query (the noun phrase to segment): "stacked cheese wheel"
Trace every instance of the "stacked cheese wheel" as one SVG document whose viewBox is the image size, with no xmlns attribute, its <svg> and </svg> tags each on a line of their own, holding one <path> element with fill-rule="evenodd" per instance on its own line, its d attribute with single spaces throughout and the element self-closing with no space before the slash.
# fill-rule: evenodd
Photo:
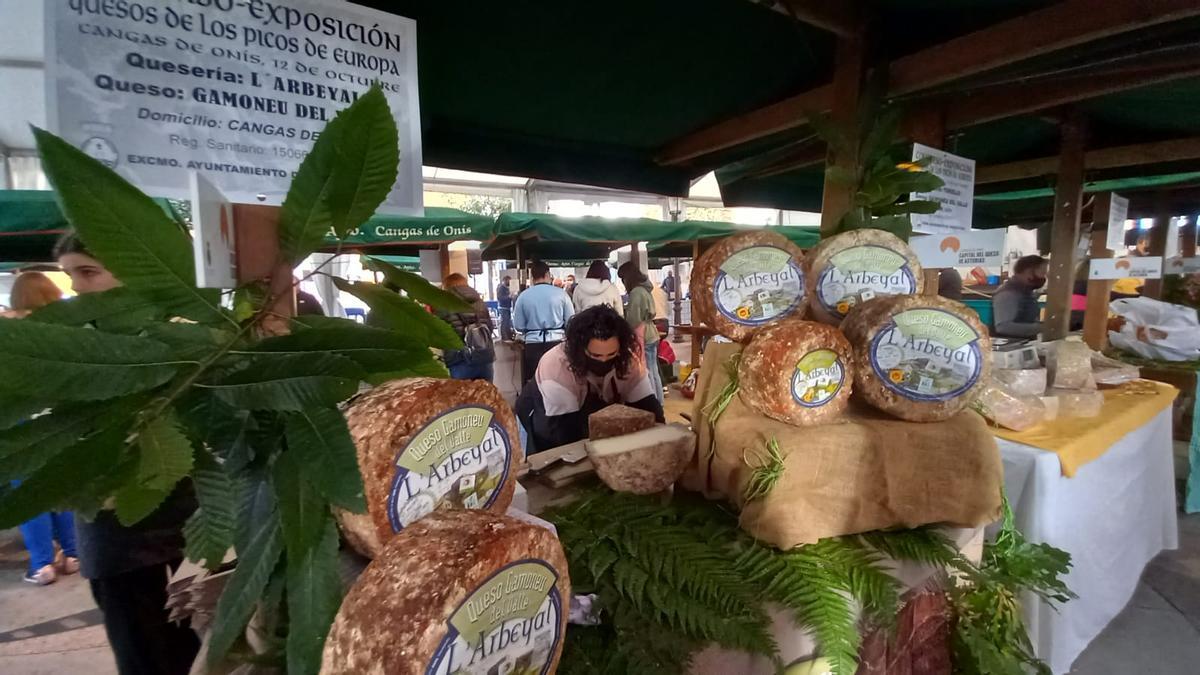
<svg viewBox="0 0 1200 675">
<path fill-rule="evenodd" d="M 816 322 L 797 320 L 776 323 L 761 330 L 742 353 L 739 368 L 739 391 L 743 402 L 767 416 L 793 425 L 810 425 L 833 421 L 843 413 L 848 403 L 854 377 L 850 344 L 836 328 Z"/>
<path fill-rule="evenodd" d="M 802 252 L 797 246 L 778 233 L 763 229 L 734 235 L 723 239 L 695 260 L 691 281 L 694 318 L 732 340 L 745 343 L 760 328 L 778 320 L 802 317 L 806 307 L 804 278 L 801 266 Z"/>
<path fill-rule="evenodd" d="M 814 319 L 837 326 L 855 305 L 875 297 L 920 294 L 923 288 L 923 274 L 916 256 L 906 244 L 894 235 L 880 230 L 867 229 L 847 232 L 824 240 L 806 255 L 804 269 L 807 295 L 812 315 Z"/>
<path fill-rule="evenodd" d="M 697 260 L 691 283 L 695 316 L 725 337 L 746 344 L 739 367 L 739 394 L 744 403 L 765 416 L 797 426 L 827 423 L 836 419 L 846 410 L 852 387 L 868 404 L 908 421 L 942 421 L 963 409 L 987 377 L 991 343 L 973 311 L 958 303 L 923 296 L 923 271 L 913 251 L 897 237 L 882 230 L 864 229 L 829 237 L 803 256 L 781 236 L 766 230 L 736 235 L 721 241 Z M 800 320 L 807 314 L 813 321 Z"/>
<path fill-rule="evenodd" d="M 873 299 L 854 307 L 841 326 L 854 350 L 855 389 L 871 405 L 902 419 L 920 422 L 944 420 L 962 411 L 989 377 L 991 344 L 987 331 L 973 311 L 960 303 L 934 296 L 897 296 Z"/>
<path fill-rule="evenodd" d="M 388 542 L 345 597 L 326 640 L 321 671 L 325 675 L 383 673 L 391 675 L 449 675 L 453 673 L 554 673 L 557 666 L 567 625 L 571 592 L 566 559 L 555 533 L 538 525 L 481 510 L 450 510 L 433 513 L 407 528 Z"/>
<path fill-rule="evenodd" d="M 367 557 L 376 557 L 387 540 L 427 514 L 443 508 L 485 509 L 502 513 L 510 506 L 516 483 L 516 467 L 522 460 L 516 419 L 500 392 L 489 382 L 425 378 L 411 378 L 389 382 L 354 400 L 345 413 L 356 448 L 368 508 L 365 514 L 339 513 L 339 523 L 351 546 Z"/>
</svg>

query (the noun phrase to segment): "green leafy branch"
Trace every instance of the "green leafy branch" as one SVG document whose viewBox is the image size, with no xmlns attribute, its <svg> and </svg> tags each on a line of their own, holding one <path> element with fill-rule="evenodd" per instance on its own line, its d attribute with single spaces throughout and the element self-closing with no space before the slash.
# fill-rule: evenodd
<svg viewBox="0 0 1200 675">
<path fill-rule="evenodd" d="M 446 374 L 429 347 L 461 347 L 451 328 L 417 303 L 453 311 L 465 309 L 463 301 L 413 275 L 383 266 L 390 288 L 334 279 L 367 302 L 378 322 L 373 328 L 342 319 L 301 317 L 280 323 L 273 309 L 277 300 L 294 292 L 290 269 L 320 246 L 329 231 L 341 237 L 370 218 L 395 183 L 399 154 L 395 124 L 381 89 L 374 86 L 328 124 L 298 170 L 280 212 L 280 242 L 274 282 L 255 281 L 234 289 L 235 311 L 222 308 L 219 289 L 197 289 L 191 242 L 186 231 L 126 180 L 62 139 L 40 129 L 34 130 L 43 165 L 66 217 L 87 247 L 123 284 L 120 288 L 49 305 L 20 320 L 0 319 L 0 337 L 8 351 L 0 366 L 0 475 L 23 483 L 0 497 L 0 527 L 10 527 L 41 511 L 64 508 L 133 525 L 167 503 L 196 506 L 183 528 L 187 557 L 215 569 L 233 549 L 238 563 L 218 604 L 210 638 L 209 663 L 246 650 L 240 636 L 256 611 L 283 636 L 283 655 L 252 655 L 286 664 L 291 673 L 317 673 L 324 637 L 341 600 L 336 570 L 337 535 L 332 508 L 362 511 L 365 502 L 353 444 L 338 406 L 363 385 L 399 376 Z M 291 334 L 270 336 L 281 325 Z"/>
<path fill-rule="evenodd" d="M 815 112 L 808 115 L 809 122 L 816 134 L 827 143 L 836 156 L 847 159 L 826 169 L 825 180 L 850 188 L 853 192 L 852 205 L 839 221 L 836 233 L 869 228 L 885 230 L 907 241 L 912 233 L 910 214 L 931 214 L 939 211 L 940 205 L 937 201 L 909 199 L 909 194 L 931 192 L 945 184 L 941 178 L 925 170 L 929 163 L 929 159 L 897 162 L 892 155 L 892 145 L 898 134 L 903 111 L 899 106 L 881 106 L 877 96 L 865 96 L 858 115 L 858 130 L 853 136 L 839 125 L 826 113 Z M 862 139 L 856 147 L 852 138 Z"/>
<path fill-rule="evenodd" d="M 599 626 L 575 626 L 568 632 L 561 670 L 565 673 L 686 673 L 693 655 L 710 643 L 779 660 L 771 638 L 767 602 L 790 610 L 797 625 L 810 631 L 835 674 L 855 673 L 861 640 L 860 622 L 891 627 L 900 605 L 901 586 L 888 570 L 887 559 L 916 562 L 957 573 L 958 579 L 948 591 L 959 615 L 955 637 L 957 670 L 972 673 L 1019 673 L 1021 664 L 1043 668 L 1031 654 L 1015 600 L 1022 589 L 1043 590 L 1047 599 L 1062 602 L 1071 596 L 1060 580 L 1070 562 L 1066 554 L 1044 545 L 1029 547 L 1007 520 L 1000 539 L 988 546 L 982 566 L 969 563 L 948 539 L 932 528 L 878 532 L 827 539 L 784 552 L 758 543 L 737 526 L 737 516 L 720 504 L 680 491 L 665 505 L 656 497 L 641 497 L 594 488 L 575 502 L 543 514 L 554 523 L 566 550 L 574 592 L 598 595 L 601 613 Z"/>
</svg>

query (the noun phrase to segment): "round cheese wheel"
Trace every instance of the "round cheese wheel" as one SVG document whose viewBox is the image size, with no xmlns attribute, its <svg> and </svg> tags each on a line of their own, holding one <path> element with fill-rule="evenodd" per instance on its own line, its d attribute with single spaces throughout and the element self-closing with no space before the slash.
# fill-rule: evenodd
<svg viewBox="0 0 1200 675">
<path fill-rule="evenodd" d="M 323 675 L 376 673 L 391 675 L 445 675 L 469 673 L 554 674 L 562 649 L 569 614 L 570 584 L 566 559 L 557 537 L 549 529 L 508 516 L 477 510 L 447 510 L 431 514 L 394 537 L 361 575 L 342 602 L 325 643 L 321 671 Z"/>
<path fill-rule="evenodd" d="M 812 317 L 822 322 L 838 325 L 856 304 L 880 296 L 919 294 L 923 289 L 923 273 L 915 254 L 901 239 L 887 232 L 875 229 L 863 229 L 843 233 L 824 240 L 810 251 L 805 259 L 805 272 L 806 289 Z"/>
<path fill-rule="evenodd" d="M 935 296 L 893 296 L 873 299 L 854 307 L 841 326 L 853 349 L 856 394 L 875 407 L 905 420 L 923 422 L 947 419 L 966 407 L 990 377 L 991 346 L 987 331 L 974 311 L 960 303 Z"/>
<path fill-rule="evenodd" d="M 495 386 L 488 382 L 412 377 L 388 382 L 353 400 L 345 413 L 364 481 L 367 513 L 338 512 L 340 527 L 351 545 L 365 556 L 374 558 L 388 538 L 434 510 L 447 507 L 507 511 L 515 489 L 516 469 L 522 460 L 516 417 Z"/>
<path fill-rule="evenodd" d="M 836 328 L 813 321 L 787 320 L 768 326 L 757 333 L 742 353 L 739 368 L 739 395 L 744 403 L 764 415 L 786 423 L 803 426 L 830 422 L 840 416 L 848 405 L 853 380 L 852 351 L 850 344 Z"/>
<path fill-rule="evenodd" d="M 721 240 L 694 262 L 690 287 L 693 305 L 694 320 L 703 323 L 729 339 L 740 342 L 747 340 L 761 327 L 778 320 L 802 317 L 806 306 L 801 249 L 780 234 L 764 229 L 737 234 Z"/>
</svg>

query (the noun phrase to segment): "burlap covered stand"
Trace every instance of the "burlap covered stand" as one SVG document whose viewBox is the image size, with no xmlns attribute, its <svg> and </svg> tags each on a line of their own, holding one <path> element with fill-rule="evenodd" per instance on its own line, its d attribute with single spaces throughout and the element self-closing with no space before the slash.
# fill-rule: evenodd
<svg viewBox="0 0 1200 675">
<path fill-rule="evenodd" d="M 980 416 L 969 410 L 943 422 L 919 423 L 900 421 L 861 405 L 852 405 L 845 419 L 837 423 L 797 428 L 755 413 L 735 396 L 718 420 L 713 439 L 705 410 L 709 398 L 717 396 L 728 380 L 725 364 L 741 347 L 736 344 L 710 344 L 697 391 L 694 419 L 699 437 L 698 453 L 680 485 L 715 498 L 724 498 L 741 508 L 741 527 L 760 540 L 785 549 L 829 537 L 895 527 L 912 527 L 935 523 L 971 528 L 987 524 L 999 518 L 1003 471 L 997 444 Z M 744 504 L 743 492 L 754 468 L 764 461 L 766 443 L 774 438 L 785 462 L 782 476 L 766 496 Z"/>
</svg>

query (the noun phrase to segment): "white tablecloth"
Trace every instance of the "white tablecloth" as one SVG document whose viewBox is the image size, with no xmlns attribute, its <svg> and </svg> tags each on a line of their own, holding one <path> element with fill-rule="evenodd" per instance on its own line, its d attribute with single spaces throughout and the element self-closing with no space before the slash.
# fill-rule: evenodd
<svg viewBox="0 0 1200 675">
<path fill-rule="evenodd" d="M 1065 581 L 1079 597 L 1056 610 L 1039 602 L 1026 602 L 1025 616 L 1037 654 L 1058 674 L 1067 672 L 1076 658 L 1129 601 L 1146 564 L 1161 550 L 1178 548 L 1178 541 L 1172 447 L 1172 419 L 1169 407 L 1140 428 L 1126 435 L 1098 459 L 1081 467 L 1074 478 L 1063 478 L 1057 454 L 997 438 L 1003 458 L 1006 488 L 1020 529 L 1030 541 L 1047 543 L 1071 553 L 1073 568 Z"/>
</svg>

